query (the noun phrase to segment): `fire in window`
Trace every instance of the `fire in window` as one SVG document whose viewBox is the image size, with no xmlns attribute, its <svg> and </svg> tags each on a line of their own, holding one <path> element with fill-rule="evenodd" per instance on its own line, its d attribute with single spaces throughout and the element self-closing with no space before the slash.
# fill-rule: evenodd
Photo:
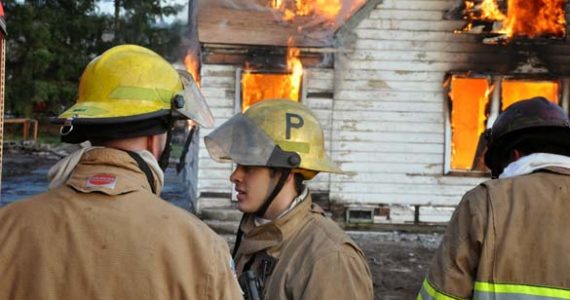
<svg viewBox="0 0 570 300">
<path fill-rule="evenodd" d="M 485 43 L 493 44 L 500 43 L 507 43 L 514 38 L 550 38 L 561 39 L 565 37 L 566 33 L 565 4 L 565 0 L 460 0 L 461 4 L 447 14 L 460 15 L 468 21 L 463 29 L 456 31 L 458 33 L 464 32 L 471 33 L 482 33 L 487 36 L 484 40 Z"/>
<path fill-rule="evenodd" d="M 240 83 L 241 111 L 245 111 L 249 107 L 255 103 L 269 99 L 288 99 L 294 101 L 301 101 L 303 76 L 303 67 L 299 58 L 300 52 L 298 48 L 290 47 L 287 52 L 287 65 L 285 70 L 275 70 L 269 71 L 257 70 L 247 66 L 241 73 Z"/>
<path fill-rule="evenodd" d="M 473 78 L 458 76 L 452 76 L 450 85 L 451 129 L 451 168 L 454 170 L 473 170 L 475 155 L 480 137 L 484 132 L 486 128 L 489 111 L 489 99 L 490 83 L 489 78 Z"/>
<path fill-rule="evenodd" d="M 559 93 L 560 95 L 559 87 L 560 85 L 558 81 L 547 81 L 549 80 L 540 81 L 508 79 L 503 79 L 501 85 L 501 111 L 503 111 L 512 104 L 522 99 L 527 99 L 538 96 L 542 96 L 556 104 L 560 104 Z"/>
<path fill-rule="evenodd" d="M 561 89 L 559 80 L 547 79 L 536 79 L 495 76 L 486 76 L 470 74 L 457 74 L 451 76 L 449 83 L 449 127 L 448 152 L 446 166 L 447 172 L 455 172 L 478 171 L 482 173 L 488 172 L 483 162 L 483 157 L 485 150 L 485 144 L 483 136 L 486 129 L 491 127 L 498 114 L 516 102 L 538 96 L 542 96 L 559 105 L 561 104 Z"/>
</svg>

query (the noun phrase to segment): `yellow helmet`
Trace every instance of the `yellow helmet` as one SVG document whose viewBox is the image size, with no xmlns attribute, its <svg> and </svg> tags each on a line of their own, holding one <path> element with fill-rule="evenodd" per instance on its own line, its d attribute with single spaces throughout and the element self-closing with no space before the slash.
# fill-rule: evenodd
<svg viewBox="0 0 570 300">
<path fill-rule="evenodd" d="M 191 75 L 184 71 L 178 71 L 169 63 L 156 53 L 143 47 L 134 45 L 122 45 L 111 48 L 91 61 L 85 69 L 81 77 L 79 87 L 79 95 L 76 103 L 58 116 L 54 123 L 64 123 L 67 130 L 63 135 L 73 132 L 73 126 L 106 125 L 121 123 L 130 123 L 169 116 L 175 119 L 192 119 L 203 126 L 208 127 L 213 125 L 213 118 L 204 98 Z"/>
<path fill-rule="evenodd" d="M 242 165 L 292 168 L 294 172 L 301 173 L 305 179 L 311 179 L 319 172 L 342 173 L 341 169 L 330 159 L 325 151 L 323 131 L 315 115 L 303 104 L 289 100 L 271 99 L 253 105 L 244 113 L 238 114 L 223 124 L 205 138 L 205 144 L 212 158 L 218 161 L 230 160 Z"/>
</svg>

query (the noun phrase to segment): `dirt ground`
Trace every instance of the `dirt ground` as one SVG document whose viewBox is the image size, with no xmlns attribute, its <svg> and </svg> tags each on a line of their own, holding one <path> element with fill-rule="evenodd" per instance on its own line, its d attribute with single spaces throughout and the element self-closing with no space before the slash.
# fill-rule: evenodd
<svg viewBox="0 0 570 300">
<path fill-rule="evenodd" d="M 441 234 L 416 234 L 393 232 L 349 232 L 349 234 L 365 253 L 372 273 L 374 285 L 375 299 L 391 300 L 410 299 L 415 299 L 431 262 L 432 257 L 441 239 Z"/>
<path fill-rule="evenodd" d="M 428 268 L 435 250 L 441 238 L 441 234 L 419 234 L 392 232 L 374 232 L 350 231 L 349 234 L 363 250 L 368 258 L 368 262 L 373 276 L 375 295 L 375 299 L 393 300 L 398 299 L 415 299 Z M 46 190 L 48 183 L 46 178 L 47 170 L 55 163 L 62 153 L 52 149 L 41 151 L 27 152 L 20 149 L 8 148 L 4 153 L 2 173 L 2 192 L 0 206 L 24 197 L 39 193 Z M 172 196 L 180 193 L 174 192 L 168 195 Z M 179 188 L 174 185 L 173 191 Z"/>
</svg>

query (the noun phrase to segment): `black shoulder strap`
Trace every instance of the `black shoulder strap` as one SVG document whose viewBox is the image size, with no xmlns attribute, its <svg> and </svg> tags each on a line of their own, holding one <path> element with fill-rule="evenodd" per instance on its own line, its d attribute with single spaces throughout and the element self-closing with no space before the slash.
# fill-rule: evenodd
<svg viewBox="0 0 570 300">
<path fill-rule="evenodd" d="M 154 182 L 154 177 L 150 168 L 146 162 L 144 161 L 140 155 L 132 151 L 124 150 L 126 152 L 137 162 L 137 164 L 146 176 L 149 184 L 153 193 L 156 194 L 156 188 Z"/>
</svg>

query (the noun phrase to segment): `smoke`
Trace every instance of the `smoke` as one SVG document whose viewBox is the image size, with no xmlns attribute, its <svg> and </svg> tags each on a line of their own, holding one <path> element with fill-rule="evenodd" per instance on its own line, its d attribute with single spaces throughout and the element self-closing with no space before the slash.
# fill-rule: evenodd
<svg viewBox="0 0 570 300">
<path fill-rule="evenodd" d="M 366 2 L 366 0 L 268 0 L 197 0 L 200 7 L 206 6 L 211 7 L 221 7 L 242 10 L 264 11 L 271 12 L 275 20 L 284 24 L 291 23 L 300 24 L 300 30 L 318 27 L 322 28 L 327 27 L 335 27 L 348 19 L 354 11 Z M 297 16 L 293 18 L 284 15 L 292 13 Z M 277 3 L 281 3 L 275 8 L 272 7 L 272 3 Z M 299 10 L 298 5 L 305 6 Z M 331 16 L 331 11 L 336 12 Z"/>
</svg>

